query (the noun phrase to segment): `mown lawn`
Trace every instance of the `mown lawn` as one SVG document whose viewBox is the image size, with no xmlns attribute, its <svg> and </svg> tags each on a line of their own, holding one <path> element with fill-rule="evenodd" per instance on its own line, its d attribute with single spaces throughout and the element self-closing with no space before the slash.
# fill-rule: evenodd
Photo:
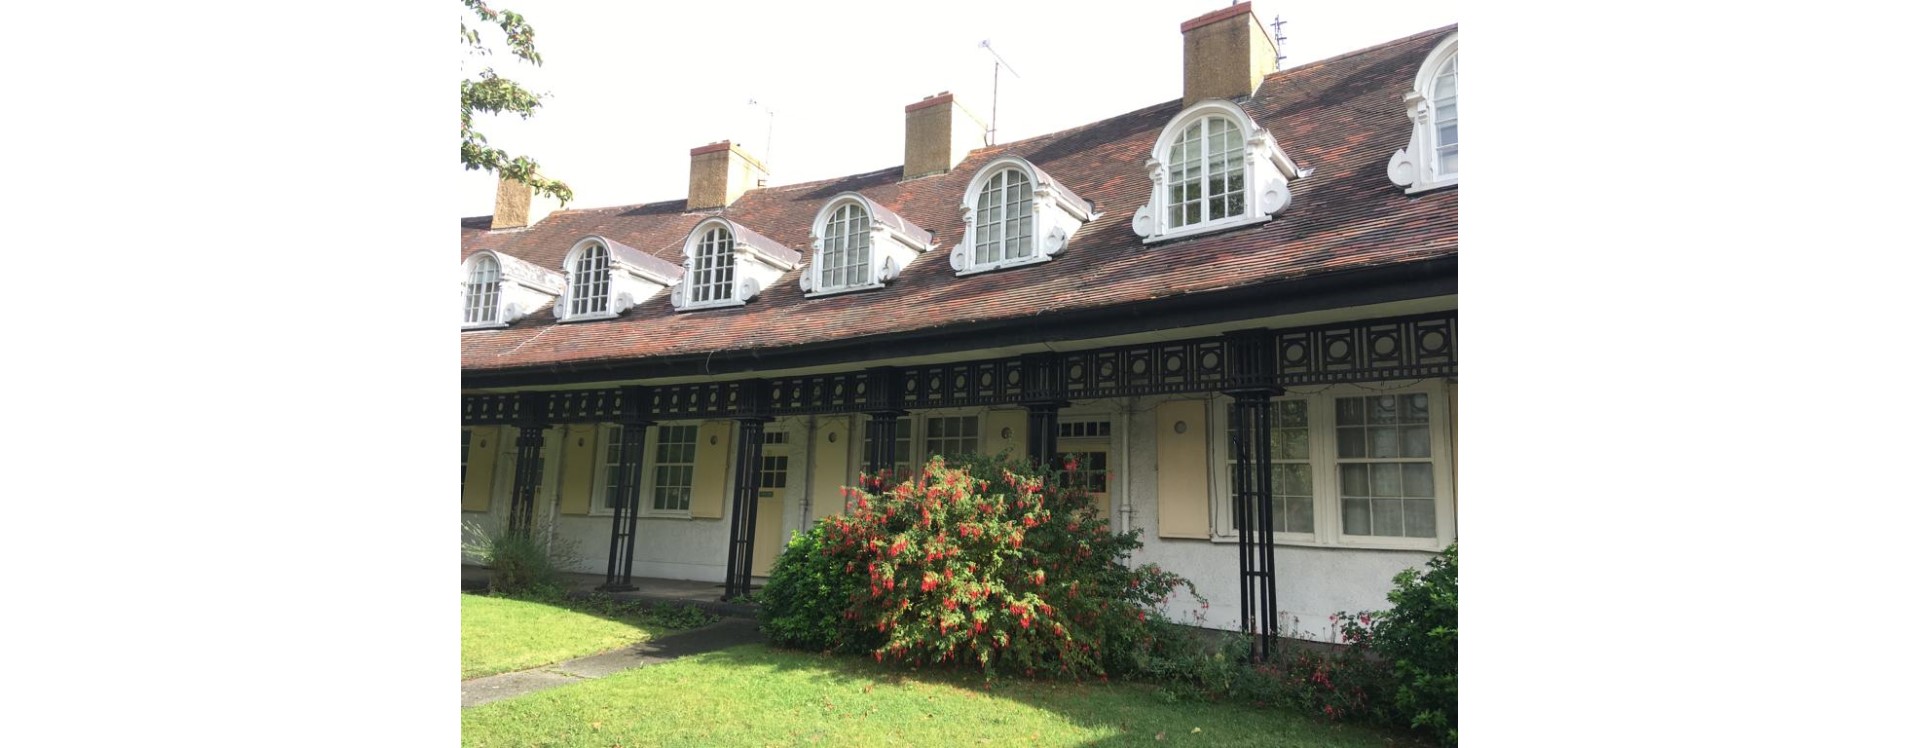
<svg viewBox="0 0 1920 748">
<path fill-rule="evenodd" d="M 577 611 L 560 605 L 481 595 L 461 594 L 462 643 L 462 680 L 536 667 L 634 644 L 666 631 L 640 614 L 601 615 Z"/>
<path fill-rule="evenodd" d="M 1000 680 L 986 688 L 981 676 L 895 672 L 856 658 L 809 655 L 751 645 L 696 656 L 489 704 L 462 712 L 463 743 L 468 746 L 977 746 L 1000 745 L 1081 746 L 1379 746 L 1408 743 L 1406 739 L 1363 728 L 1325 724 L 1279 709 L 1225 704 L 1167 703 L 1151 685 Z"/>
</svg>

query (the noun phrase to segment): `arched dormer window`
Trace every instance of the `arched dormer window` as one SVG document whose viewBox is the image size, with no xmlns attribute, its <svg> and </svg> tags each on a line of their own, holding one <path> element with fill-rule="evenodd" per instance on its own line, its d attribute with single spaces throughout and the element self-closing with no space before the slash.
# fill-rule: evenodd
<svg viewBox="0 0 1920 748">
<path fill-rule="evenodd" d="M 485 254 L 479 254 L 471 259 L 465 290 L 463 326 L 478 326 L 498 324 L 500 315 L 500 302 L 499 262 Z"/>
<path fill-rule="evenodd" d="M 1408 147 L 1395 153 L 1389 164 L 1389 178 L 1396 184 L 1406 188 L 1409 194 L 1457 184 L 1459 156 L 1458 131 L 1458 33 L 1447 37 L 1430 52 L 1416 76 L 1413 89 L 1402 96 L 1413 126 Z"/>
<path fill-rule="evenodd" d="M 725 218 L 713 217 L 698 223 L 687 237 L 683 250 L 684 282 L 672 291 L 672 304 L 680 311 L 744 305 L 785 273 L 799 266 L 800 254 L 772 240 Z"/>
<path fill-rule="evenodd" d="M 519 259 L 491 250 L 478 250 L 462 262 L 462 329 L 479 329 L 504 327 L 524 317 L 527 313 L 551 302 L 564 289 L 564 281 L 561 275 Z"/>
<path fill-rule="evenodd" d="M 965 232 L 962 241 L 953 248 L 950 258 L 952 267 L 961 275 L 1048 261 L 1063 250 L 1069 237 L 1093 216 L 1089 203 L 1058 183 L 1053 178 L 1019 156 L 1004 156 L 983 166 L 969 184 L 962 209 Z"/>
<path fill-rule="evenodd" d="M 1285 209 L 1292 199 L 1286 183 L 1312 173 L 1297 167 L 1274 142 L 1270 133 L 1256 125 L 1241 108 L 1229 101 L 1206 99 L 1183 112 L 1162 131 L 1147 166 L 1154 187 L 1148 204 L 1137 211 L 1132 224 L 1136 233 L 1150 243 L 1262 223 Z"/>
<path fill-rule="evenodd" d="M 610 272 L 608 250 L 603 244 L 588 242 L 568 264 L 569 289 L 567 314 L 569 318 L 587 315 L 611 316 Z"/>
<path fill-rule="evenodd" d="M 565 278 L 565 294 L 554 305 L 556 317 L 566 322 L 611 318 L 648 299 L 678 282 L 685 272 L 681 267 L 602 236 L 589 236 L 577 242 L 564 258 Z"/>
<path fill-rule="evenodd" d="M 688 279 L 691 292 L 690 304 L 707 304 L 733 300 L 734 261 L 733 256 L 733 234 L 724 226 L 714 226 L 699 234 L 694 244 L 694 251 L 688 254 L 692 272 Z"/>
<path fill-rule="evenodd" d="M 811 234 L 813 245 L 811 263 L 800 275 L 800 287 L 809 297 L 876 288 L 894 280 L 915 257 L 933 247 L 932 234 L 857 193 L 848 192 L 831 198 L 816 216 Z"/>
</svg>

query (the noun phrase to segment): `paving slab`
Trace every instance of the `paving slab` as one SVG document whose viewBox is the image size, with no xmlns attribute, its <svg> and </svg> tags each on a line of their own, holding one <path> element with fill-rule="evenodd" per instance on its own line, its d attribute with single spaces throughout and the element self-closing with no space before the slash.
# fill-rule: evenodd
<svg viewBox="0 0 1920 748">
<path fill-rule="evenodd" d="M 755 621 L 741 618 L 729 618 L 712 625 L 639 643 L 625 648 L 566 661 L 540 668 L 484 677 L 462 682 L 462 709 L 581 681 L 600 678 L 616 673 L 687 656 L 765 640 Z"/>
</svg>

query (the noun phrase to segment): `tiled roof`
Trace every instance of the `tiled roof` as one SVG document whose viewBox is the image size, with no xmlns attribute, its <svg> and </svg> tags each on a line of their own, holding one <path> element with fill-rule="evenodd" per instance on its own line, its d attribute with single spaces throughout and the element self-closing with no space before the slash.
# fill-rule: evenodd
<svg viewBox="0 0 1920 748">
<path fill-rule="evenodd" d="M 1456 257 L 1458 191 L 1450 188 L 1410 196 L 1387 179 L 1388 159 L 1407 144 L 1411 128 L 1402 99 L 1424 58 L 1450 26 L 1270 75 L 1243 108 L 1311 177 L 1292 181 L 1293 203 L 1267 224 L 1148 246 L 1131 229 L 1132 214 L 1150 197 L 1146 164 L 1157 136 L 1182 109 L 1177 99 L 1077 128 L 976 150 L 949 173 L 900 182 L 900 167 L 834 179 L 748 191 L 729 208 L 687 213 L 684 199 L 638 205 L 556 212 L 529 229 L 491 232 L 488 217 L 462 219 L 462 256 L 489 248 L 557 270 L 569 248 L 586 235 L 598 235 L 679 265 L 687 232 L 716 213 L 805 255 L 814 216 L 832 196 L 853 190 L 931 233 L 936 244 L 883 289 L 805 299 L 791 270 L 746 306 L 679 313 L 662 293 L 617 319 L 560 324 L 542 309 L 506 329 L 461 331 L 463 371 L 499 371 L 760 350 L 795 350 L 809 345 L 940 330 L 1267 284 L 1346 271 Z M 1021 156 L 1094 205 L 1101 215 L 1081 228 L 1053 262 L 956 278 L 946 254 L 962 235 L 961 207 L 966 186 L 981 165 L 1007 154 Z"/>
</svg>

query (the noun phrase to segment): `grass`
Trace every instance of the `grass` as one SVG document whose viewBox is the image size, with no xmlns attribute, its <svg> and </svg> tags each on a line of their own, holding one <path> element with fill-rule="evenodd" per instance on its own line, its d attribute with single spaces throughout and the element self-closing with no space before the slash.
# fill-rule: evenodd
<svg viewBox="0 0 1920 748">
<path fill-rule="evenodd" d="M 1034 745 L 1047 746 L 1378 746 L 1409 743 L 1408 739 L 1359 727 L 1324 724 L 1284 710 L 1235 704 L 1167 703 L 1152 685 L 999 680 L 988 688 L 980 675 L 896 672 L 856 658 L 813 655 L 750 645 L 700 655 L 485 705 L 462 712 L 463 745 L 472 746 L 941 746 Z"/>
<path fill-rule="evenodd" d="M 538 602 L 501 597 L 461 594 L 462 645 L 461 654 L 462 680 L 505 672 L 533 668 L 626 646 L 672 631 L 673 617 L 664 617 L 637 607 L 619 607 L 602 604 Z M 697 625 L 702 621 L 681 618 L 680 625 Z"/>
</svg>

